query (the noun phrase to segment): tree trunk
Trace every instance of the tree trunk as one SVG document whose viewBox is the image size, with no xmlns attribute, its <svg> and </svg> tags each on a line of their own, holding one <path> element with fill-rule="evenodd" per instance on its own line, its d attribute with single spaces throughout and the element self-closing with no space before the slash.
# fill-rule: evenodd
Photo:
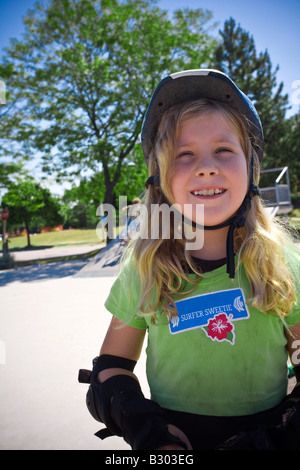
<svg viewBox="0 0 300 470">
<path fill-rule="evenodd" d="M 106 204 L 110 204 L 116 211 L 115 200 L 115 196 L 113 192 L 113 191 L 115 184 L 113 184 L 110 180 L 105 177 L 105 190 L 104 203 Z M 114 238 L 112 232 L 112 230 L 108 228 L 108 224 L 105 228 L 106 236 L 106 243 L 109 244 Z"/>
<path fill-rule="evenodd" d="M 30 237 L 29 224 L 28 215 L 26 209 L 24 209 L 24 217 L 25 227 L 27 234 L 27 248 L 30 248 L 31 246 Z"/>
</svg>

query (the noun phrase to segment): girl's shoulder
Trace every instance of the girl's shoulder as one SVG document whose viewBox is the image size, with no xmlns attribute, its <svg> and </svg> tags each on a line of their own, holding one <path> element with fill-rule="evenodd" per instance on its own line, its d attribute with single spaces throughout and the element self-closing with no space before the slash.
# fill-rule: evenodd
<svg viewBox="0 0 300 470">
<path fill-rule="evenodd" d="M 119 266 L 119 270 L 118 277 L 124 277 L 126 278 L 128 276 L 136 278 L 138 277 L 137 274 L 136 266 L 134 258 L 134 256 L 130 253 L 124 257 L 122 257 Z"/>
<path fill-rule="evenodd" d="M 104 304 L 107 310 L 126 324 L 139 329 L 147 329 L 147 324 L 144 318 L 139 315 L 139 304 L 141 288 L 138 276 L 135 267 L 135 263 L 130 259 L 126 259 L 120 267 L 119 273 L 113 283 Z"/>
</svg>

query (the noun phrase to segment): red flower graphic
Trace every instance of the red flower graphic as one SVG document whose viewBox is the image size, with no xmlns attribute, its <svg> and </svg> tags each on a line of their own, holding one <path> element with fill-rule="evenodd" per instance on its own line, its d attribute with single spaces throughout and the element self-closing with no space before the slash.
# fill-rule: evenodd
<svg viewBox="0 0 300 470">
<path fill-rule="evenodd" d="M 227 317 L 225 313 L 222 313 L 217 315 L 213 318 L 209 320 L 208 324 L 205 328 L 206 334 L 213 340 L 221 341 L 226 340 L 232 343 L 234 339 L 234 335 L 233 331 L 234 327 L 232 323 L 229 322 Z"/>
</svg>

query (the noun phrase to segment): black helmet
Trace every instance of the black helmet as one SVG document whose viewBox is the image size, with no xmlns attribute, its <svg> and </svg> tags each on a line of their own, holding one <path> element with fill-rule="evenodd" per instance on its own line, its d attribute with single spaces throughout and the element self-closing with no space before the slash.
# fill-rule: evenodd
<svg viewBox="0 0 300 470">
<path fill-rule="evenodd" d="M 154 92 L 143 123 L 141 136 L 143 152 L 147 164 L 150 151 L 154 146 L 158 128 L 163 115 L 168 109 L 175 105 L 191 100 L 201 99 L 201 98 L 213 100 L 230 105 L 234 109 L 246 117 L 249 123 L 252 142 L 261 162 L 263 155 L 263 130 L 259 116 L 252 102 L 235 84 L 227 75 L 220 71 L 209 69 L 197 69 L 193 70 L 187 70 L 172 74 L 166 77 L 159 83 Z"/>
</svg>

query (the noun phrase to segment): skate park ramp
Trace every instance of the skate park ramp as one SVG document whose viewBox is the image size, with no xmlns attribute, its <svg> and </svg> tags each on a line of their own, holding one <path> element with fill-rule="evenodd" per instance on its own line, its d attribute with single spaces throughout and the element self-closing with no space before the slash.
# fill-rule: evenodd
<svg viewBox="0 0 300 470">
<path fill-rule="evenodd" d="M 115 238 L 111 239 L 108 244 L 88 262 L 79 272 L 75 274 L 75 277 L 87 277 L 110 276 L 115 276 L 119 271 L 119 263 L 127 243 L 139 229 L 140 223 L 139 217 L 135 217 L 128 221 L 123 229 Z"/>
<path fill-rule="evenodd" d="M 114 276 L 118 273 L 119 269 L 119 262 L 125 247 L 125 243 L 122 243 L 122 239 L 120 236 L 110 241 L 99 253 L 98 253 L 80 270 L 73 277 L 89 277 L 110 276 Z"/>
</svg>

